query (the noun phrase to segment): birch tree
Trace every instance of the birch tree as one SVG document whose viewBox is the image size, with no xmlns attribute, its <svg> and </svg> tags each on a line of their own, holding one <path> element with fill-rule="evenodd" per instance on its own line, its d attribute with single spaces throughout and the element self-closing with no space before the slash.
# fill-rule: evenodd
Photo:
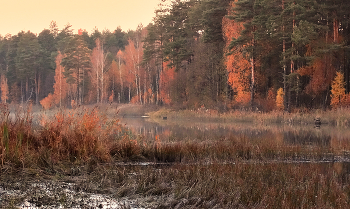
<svg viewBox="0 0 350 209">
<path fill-rule="evenodd" d="M 95 75 L 95 78 L 92 77 L 92 79 L 96 89 L 97 103 L 102 103 L 106 95 L 105 88 L 105 65 L 106 57 L 104 53 L 103 46 L 103 45 L 98 37 L 95 42 L 97 46 L 93 49 L 91 58 L 92 66 L 92 75 Z"/>
</svg>

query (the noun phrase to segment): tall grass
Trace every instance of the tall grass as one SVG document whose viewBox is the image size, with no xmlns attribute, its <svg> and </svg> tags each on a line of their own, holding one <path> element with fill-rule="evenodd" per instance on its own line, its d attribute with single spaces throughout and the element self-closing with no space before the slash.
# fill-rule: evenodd
<svg viewBox="0 0 350 209">
<path fill-rule="evenodd" d="M 315 124 L 314 119 L 320 118 L 321 123 L 336 126 L 348 127 L 350 124 L 350 108 L 341 108 L 333 110 L 300 110 L 296 109 L 293 113 L 286 113 L 281 111 L 263 112 L 259 111 L 255 111 L 233 110 L 225 112 L 220 112 L 216 110 L 201 108 L 194 110 L 181 110 L 161 109 L 157 111 L 151 112 L 149 114 L 153 120 L 159 121 L 165 116 L 171 119 L 181 119 L 192 120 L 209 121 L 232 122 L 247 122 L 252 123 L 275 124 L 273 123 L 282 124 Z"/>
<path fill-rule="evenodd" d="M 118 197 L 135 195 L 163 197 L 167 200 L 158 202 L 159 208 L 316 208 L 348 208 L 350 204 L 349 164 L 338 162 L 350 159 L 350 142 L 332 139 L 331 144 L 288 144 L 276 139 L 267 137 L 256 140 L 240 136 L 225 137 L 214 139 L 171 141 L 163 140 L 157 136 L 152 140 L 141 136 L 134 136 L 122 126 L 116 118 L 109 118 L 97 107 L 57 111 L 53 116 L 42 115 L 39 127 L 33 119 L 30 108 L 12 117 L 6 105 L 1 105 L 0 142 L 1 171 L 9 167 L 22 168 L 39 168 L 51 172 L 57 172 L 57 166 L 81 166 L 89 175 L 78 183 L 77 188 L 82 188 L 89 192 L 106 192 Z M 137 161 L 131 166 L 121 166 L 116 161 Z M 138 162 L 168 162 L 144 167 Z"/>
<path fill-rule="evenodd" d="M 184 165 L 179 164 L 171 167 L 143 167 L 139 166 L 107 169 L 101 168 L 86 181 L 91 182 L 99 182 L 98 188 L 112 191 L 115 197 L 129 197 L 135 195 L 141 195 L 146 197 L 157 196 L 163 197 L 158 208 L 348 208 L 350 204 L 349 200 L 350 196 L 348 165 L 339 165 L 335 163 L 323 164 L 308 164 L 272 163 L 263 164 L 238 162 L 234 164 Z M 84 187 L 96 190 L 96 185 L 89 184 Z"/>
<path fill-rule="evenodd" d="M 4 116 L 0 122 L 0 129 L 1 145 L 0 154 L 2 161 L 2 165 L 7 164 L 25 167 L 35 165 L 49 166 L 62 161 L 83 162 L 92 157 L 98 158 L 101 162 L 106 162 L 110 161 L 109 148 L 113 142 L 115 137 L 120 132 L 121 128 L 117 120 L 111 121 L 107 121 L 107 117 L 97 110 L 97 108 L 89 109 L 84 108 L 70 111 L 58 111 L 53 117 L 49 118 L 43 115 L 40 122 L 42 126 L 36 126 L 32 119 L 32 114 L 30 110 L 22 114 L 17 113 L 13 119 L 9 118 L 9 108 L 5 105 L 1 105 L 1 112 Z"/>
<path fill-rule="evenodd" d="M 258 140 L 254 140 L 239 136 L 235 136 L 206 140 L 199 140 L 163 141 L 157 136 L 153 139 L 147 139 L 141 136 L 131 136 L 122 125 L 118 123 L 118 119 L 108 119 L 104 111 L 99 111 L 98 107 L 92 108 L 82 108 L 74 110 L 62 110 L 50 117 L 43 115 L 40 120 L 40 126 L 35 126 L 30 109 L 25 112 L 19 113 L 13 118 L 9 117 L 10 113 L 7 106 L 2 105 L 0 110 L 2 115 L 0 123 L 0 149 L 1 165 L 12 165 L 16 167 L 26 167 L 35 166 L 51 168 L 55 165 L 63 162 L 78 163 L 86 163 L 95 158 L 100 162 L 125 161 L 178 162 L 187 163 L 218 162 L 231 162 L 243 160 L 263 161 L 276 160 L 284 161 L 293 160 L 311 160 L 316 161 L 349 159 L 350 144 L 345 141 L 332 141 L 330 145 L 318 145 L 286 144 L 278 140 L 267 137 Z"/>
</svg>

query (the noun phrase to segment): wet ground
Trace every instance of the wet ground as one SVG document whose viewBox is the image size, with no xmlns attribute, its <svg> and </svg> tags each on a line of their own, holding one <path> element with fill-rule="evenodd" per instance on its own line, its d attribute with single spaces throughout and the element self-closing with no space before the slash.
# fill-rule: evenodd
<svg viewBox="0 0 350 209">
<path fill-rule="evenodd" d="M 166 196 L 151 196 L 131 195 L 127 197 L 121 197 L 120 190 L 117 185 L 104 186 L 101 190 L 101 183 L 103 180 L 103 174 L 94 173 L 89 176 L 86 174 L 82 174 L 77 171 L 70 171 L 73 173 L 63 175 L 61 174 L 48 174 L 41 170 L 33 170 L 27 169 L 22 171 L 14 172 L 2 171 L 0 185 L 0 208 L 28 208 L 32 209 L 51 208 L 133 208 L 157 208 L 159 205 L 171 200 L 173 198 Z"/>
<path fill-rule="evenodd" d="M 0 172 L 0 208 L 100 208 L 171 208 L 180 208 L 187 200 L 176 200 L 171 195 L 147 194 L 128 194 L 123 185 L 112 179 L 113 169 L 101 166 L 94 172 L 88 173 L 84 167 L 66 168 L 58 168 L 54 171 L 43 169 L 12 170 L 4 166 Z M 333 148 L 350 141 L 350 130 L 327 126 L 316 127 L 312 126 L 299 126 L 261 125 L 251 124 L 194 122 L 163 120 L 159 123 L 150 122 L 140 116 L 145 114 L 145 109 L 129 105 L 124 108 L 120 107 L 118 114 L 121 119 L 121 123 L 132 130 L 134 135 L 141 135 L 151 139 L 158 138 L 166 142 L 171 142 L 185 140 L 191 141 L 196 140 L 201 141 L 236 136 L 245 137 L 251 140 L 264 140 L 272 138 L 278 143 L 285 146 L 298 145 L 307 146 L 316 148 L 320 147 Z M 333 163 L 336 170 L 345 175 L 350 172 L 350 154 L 345 154 L 340 157 L 331 155 L 317 163 Z M 309 163 L 311 159 L 295 159 L 295 161 L 272 161 L 268 163 L 290 163 L 294 164 Z M 147 166 L 152 167 L 155 165 L 145 164 L 136 164 L 130 166 Z M 119 167 L 127 167 L 131 165 L 120 163 Z M 115 106 L 110 115 L 116 114 Z M 137 174 L 131 172 L 126 175 L 133 176 Z M 192 200 L 195 206 L 197 200 Z M 45 112 L 49 117 L 50 113 Z"/>
</svg>

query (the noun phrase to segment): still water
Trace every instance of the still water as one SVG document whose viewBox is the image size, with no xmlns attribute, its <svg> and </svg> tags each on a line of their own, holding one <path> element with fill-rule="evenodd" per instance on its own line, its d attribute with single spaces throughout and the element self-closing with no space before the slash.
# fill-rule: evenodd
<svg viewBox="0 0 350 209">
<path fill-rule="evenodd" d="M 131 130 L 134 135 L 140 135 L 150 139 L 157 137 L 163 141 L 201 140 L 203 141 L 231 137 L 244 137 L 253 140 L 260 140 L 273 139 L 285 145 L 308 145 L 330 147 L 336 144 L 350 142 L 350 129 L 345 127 L 337 127 L 326 125 L 322 125 L 316 128 L 314 124 L 304 125 L 299 125 L 295 126 L 279 124 L 271 124 L 267 125 L 263 124 L 239 123 L 230 123 L 208 122 L 195 121 L 177 120 L 161 120 L 157 122 L 152 121 L 146 118 L 122 118 L 121 123 Z"/>
</svg>

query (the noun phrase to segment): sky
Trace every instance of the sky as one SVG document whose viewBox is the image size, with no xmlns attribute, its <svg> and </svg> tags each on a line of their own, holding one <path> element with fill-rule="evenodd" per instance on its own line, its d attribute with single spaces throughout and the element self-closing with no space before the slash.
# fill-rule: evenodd
<svg viewBox="0 0 350 209">
<path fill-rule="evenodd" d="M 88 32 L 91 33 L 95 27 L 102 31 L 106 29 L 114 31 L 119 25 L 123 31 L 135 30 L 141 22 L 145 27 L 150 23 L 155 15 L 154 11 L 158 8 L 158 5 L 162 0 L 0 0 L 0 35 L 4 36 L 7 34 L 15 35 L 21 31 L 28 31 L 38 34 L 44 29 L 49 29 L 50 22 L 55 20 L 60 31 L 66 24 L 70 23 L 76 33 L 79 28 L 84 29 Z"/>
</svg>

